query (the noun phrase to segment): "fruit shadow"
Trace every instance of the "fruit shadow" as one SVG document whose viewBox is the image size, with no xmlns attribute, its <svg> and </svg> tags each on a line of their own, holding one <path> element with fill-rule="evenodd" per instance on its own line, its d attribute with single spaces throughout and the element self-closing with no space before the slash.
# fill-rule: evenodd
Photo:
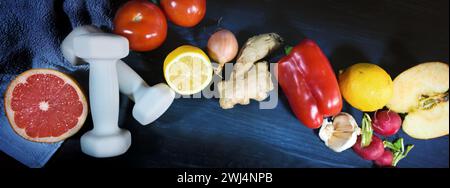
<svg viewBox="0 0 450 188">
<path fill-rule="evenodd" d="M 2 87 L 6 87 L 8 86 L 4 83 L 4 81 L 8 81 L 8 82 L 13 78 L 9 78 L 9 76 L 14 76 L 14 77 L 32 68 L 32 62 L 33 56 L 31 51 L 27 48 L 23 48 L 16 51 L 12 51 L 4 58 L 8 61 L 2 61 L 0 64 L 0 79 L 2 82 Z M 16 62 L 20 62 L 21 63 L 16 63 Z"/>
<path fill-rule="evenodd" d="M 335 47 L 331 54 L 329 58 L 331 64 L 334 69 L 336 76 L 338 76 L 340 70 L 344 70 L 354 64 L 364 62 L 369 62 L 369 57 L 355 46 L 354 46 L 350 44 L 343 44 L 336 47 Z"/>
<path fill-rule="evenodd" d="M 109 16 L 113 18 L 118 9 L 124 4 L 130 0 L 113 0 L 115 1 L 110 1 L 110 10 L 111 8 L 110 14 Z"/>
<path fill-rule="evenodd" d="M 391 38 L 385 47 L 382 58 L 379 64 L 382 68 L 388 72 L 392 79 L 395 79 L 396 76 L 407 69 L 419 63 L 418 61 L 413 55 L 407 48 L 403 42 L 399 39 Z"/>
<path fill-rule="evenodd" d="M 54 8 L 54 14 L 58 16 L 56 16 L 54 18 L 55 27 L 59 29 L 55 29 L 56 37 L 60 40 L 58 41 L 62 41 L 71 31 L 72 26 L 70 20 L 69 16 L 67 14 L 64 10 L 64 1 L 55 1 Z M 84 12 L 79 15 L 84 15 L 88 16 L 82 20 L 90 20 L 89 13 L 85 12 Z"/>
</svg>

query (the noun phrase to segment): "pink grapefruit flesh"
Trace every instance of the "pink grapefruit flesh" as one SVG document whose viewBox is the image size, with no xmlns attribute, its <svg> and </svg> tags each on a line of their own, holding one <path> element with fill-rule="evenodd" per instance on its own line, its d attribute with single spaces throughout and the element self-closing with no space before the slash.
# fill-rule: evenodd
<svg viewBox="0 0 450 188">
<path fill-rule="evenodd" d="M 21 74 L 10 83 L 6 92 L 4 101 L 6 114 L 13 130 L 25 139 L 36 142 L 57 142 L 67 138 L 78 132 L 86 120 L 88 108 L 86 99 L 77 82 L 65 74 L 51 69 L 31 69 Z"/>
</svg>

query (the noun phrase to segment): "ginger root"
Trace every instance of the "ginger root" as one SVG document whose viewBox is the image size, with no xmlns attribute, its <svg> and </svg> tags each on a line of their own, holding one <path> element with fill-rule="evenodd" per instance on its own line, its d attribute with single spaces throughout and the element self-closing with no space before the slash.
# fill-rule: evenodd
<svg viewBox="0 0 450 188">
<path fill-rule="evenodd" d="M 230 80 L 226 81 L 222 81 L 218 83 L 218 87 L 221 98 L 220 99 L 220 106 L 224 109 L 228 109 L 233 108 L 235 104 L 246 105 L 250 103 L 250 99 L 261 101 L 268 97 L 268 92 L 274 88 L 271 78 L 271 74 L 268 70 L 268 66 L 267 62 L 259 62 L 252 66 L 249 71 L 242 75 L 238 76 L 236 75 L 232 76 Z"/>
<path fill-rule="evenodd" d="M 269 71 L 267 62 L 261 62 L 254 64 L 255 62 L 259 61 L 278 48 L 282 45 L 283 40 L 277 33 L 269 33 L 267 34 L 258 35 L 249 39 L 242 48 L 235 64 L 229 80 L 227 81 L 222 81 L 218 83 L 218 87 L 220 96 L 220 106 L 224 109 L 228 109 L 232 108 L 237 104 L 246 105 L 250 103 L 250 99 L 261 101 L 268 97 L 268 93 L 274 88 L 271 77 L 271 73 Z"/>
<path fill-rule="evenodd" d="M 262 59 L 275 50 L 282 46 L 283 40 L 278 34 L 274 33 L 266 33 L 268 34 L 263 34 L 255 36 L 247 40 L 246 44 L 242 48 L 239 54 L 235 65 L 233 69 L 233 75 L 241 76 L 247 72 L 251 69 L 254 63 Z"/>
</svg>

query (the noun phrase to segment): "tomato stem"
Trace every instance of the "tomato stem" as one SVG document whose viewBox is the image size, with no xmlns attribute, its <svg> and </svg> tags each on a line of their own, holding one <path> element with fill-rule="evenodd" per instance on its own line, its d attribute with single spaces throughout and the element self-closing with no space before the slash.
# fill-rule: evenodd
<svg viewBox="0 0 450 188">
<path fill-rule="evenodd" d="M 143 18 L 143 17 L 142 13 L 137 13 L 139 14 L 135 14 L 137 15 L 133 17 L 133 22 L 141 22 Z"/>
<path fill-rule="evenodd" d="M 151 2 L 157 5 L 159 5 L 159 1 L 157 0 L 151 0 Z"/>
</svg>

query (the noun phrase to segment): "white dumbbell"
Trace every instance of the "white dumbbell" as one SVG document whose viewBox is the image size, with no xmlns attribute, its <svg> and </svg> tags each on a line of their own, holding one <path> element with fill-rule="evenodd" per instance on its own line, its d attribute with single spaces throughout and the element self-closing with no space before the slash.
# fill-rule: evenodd
<svg viewBox="0 0 450 188">
<path fill-rule="evenodd" d="M 132 69 L 128 65 L 122 61 L 119 61 L 117 65 L 118 67 L 119 86 L 122 93 L 128 95 L 135 103 L 132 113 L 134 118 L 143 125 L 146 125 L 151 123 L 161 116 L 168 109 L 172 103 L 175 97 L 175 92 L 166 84 L 162 83 L 149 87 L 147 83 Z"/>
<path fill-rule="evenodd" d="M 119 86 L 120 92 L 126 95 L 128 95 L 131 100 L 136 101 L 132 111 L 133 116 L 141 125 L 147 125 L 151 123 L 161 116 L 171 105 L 175 97 L 175 92 L 166 84 L 162 83 L 149 87 L 147 83 L 132 69 L 127 64 L 120 60 L 118 60 L 117 67 Z M 62 53 L 67 60 L 74 65 L 83 64 L 83 60 L 75 56 L 73 50 L 73 38 L 80 35 L 90 33 L 102 33 L 102 31 L 96 27 L 86 25 L 88 26 L 81 26 L 74 29 L 64 40 L 61 45 Z"/>
<path fill-rule="evenodd" d="M 90 105 L 94 128 L 82 136 L 80 142 L 82 151 L 85 153 L 94 157 L 110 157 L 120 155 L 126 152 L 131 144 L 131 135 L 128 130 L 120 129 L 118 125 L 119 107 L 119 92 L 117 72 L 117 61 L 127 56 L 129 52 L 129 47 L 128 40 L 121 36 L 103 33 L 90 33 L 79 35 L 74 37 L 73 42 L 73 51 L 75 56 L 81 58 L 90 65 L 89 80 L 89 87 Z"/>
</svg>

